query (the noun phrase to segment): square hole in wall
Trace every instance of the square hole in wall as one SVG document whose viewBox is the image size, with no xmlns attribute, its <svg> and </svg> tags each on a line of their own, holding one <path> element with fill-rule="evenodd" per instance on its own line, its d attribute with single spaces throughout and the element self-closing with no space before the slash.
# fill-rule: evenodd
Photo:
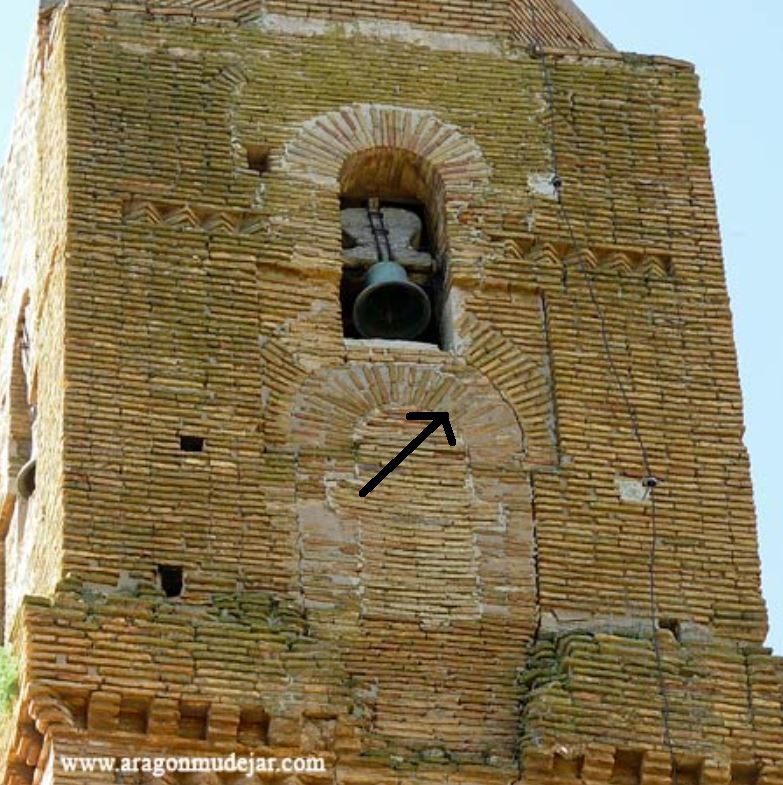
<svg viewBox="0 0 783 785">
<path fill-rule="evenodd" d="M 678 759 L 675 763 L 675 781 L 680 785 L 701 785 L 702 779 L 704 762 L 702 758 L 690 757 L 684 757 Z"/>
<path fill-rule="evenodd" d="M 644 759 L 644 753 L 639 751 L 617 749 L 615 752 L 611 782 L 617 785 L 637 785 L 641 782 Z"/>
<path fill-rule="evenodd" d="M 170 565 L 157 565 L 157 574 L 158 584 L 168 598 L 173 598 L 181 597 L 184 591 L 184 570 L 182 566 Z"/>
<path fill-rule="evenodd" d="M 249 144 L 246 148 L 248 167 L 260 175 L 266 174 L 270 168 L 270 147 L 265 145 Z"/>
<path fill-rule="evenodd" d="M 180 707 L 180 712 L 179 735 L 184 738 L 199 740 L 207 740 L 208 718 L 208 705 L 206 704 L 183 702 Z"/>
<path fill-rule="evenodd" d="M 204 451 L 206 446 L 206 440 L 204 437 L 188 435 L 180 435 L 180 447 L 183 452 L 194 453 L 200 453 Z"/>
<path fill-rule="evenodd" d="M 562 779 L 580 779 L 584 766 L 584 756 L 568 757 L 555 753 L 553 760 L 553 773 L 555 777 Z"/>
<path fill-rule="evenodd" d="M 268 736 L 270 719 L 267 713 L 261 707 L 250 707 L 241 709 L 238 736 L 240 743 L 250 746 L 262 746 L 268 744 Z"/>
<path fill-rule="evenodd" d="M 760 770 L 759 766 L 753 763 L 734 763 L 731 767 L 731 785 L 758 785 L 760 774 Z"/>
</svg>

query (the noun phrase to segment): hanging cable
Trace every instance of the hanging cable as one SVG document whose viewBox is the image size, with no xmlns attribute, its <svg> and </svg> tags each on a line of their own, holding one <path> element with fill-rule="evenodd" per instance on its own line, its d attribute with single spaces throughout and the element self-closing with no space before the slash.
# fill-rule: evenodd
<svg viewBox="0 0 783 785">
<path fill-rule="evenodd" d="M 386 226 L 382 208 L 378 199 L 372 199 L 368 201 L 367 212 L 368 218 L 375 243 L 378 261 L 394 261 L 389 235 L 389 231 Z M 384 258 L 384 251 L 386 255 Z"/>
<path fill-rule="evenodd" d="M 564 184 L 561 175 L 557 132 L 555 90 L 552 70 L 545 50 L 534 0 L 528 0 L 533 37 L 530 54 L 541 61 L 548 116 L 548 131 L 553 174 L 551 180 L 557 203 L 559 216 L 568 233 L 571 244 L 576 251 L 577 267 L 583 275 L 591 303 L 598 319 L 603 350 L 611 376 L 620 394 L 629 417 L 633 436 L 639 448 L 644 475 L 645 498 L 649 503 L 651 536 L 648 567 L 649 608 L 652 639 L 660 699 L 663 730 L 663 741 L 669 755 L 674 785 L 678 785 L 678 776 L 676 756 L 671 727 L 671 709 L 664 671 L 663 654 L 657 633 L 659 624 L 658 613 L 656 568 L 658 528 L 656 491 L 660 483 L 652 472 L 649 454 L 641 429 L 637 411 L 632 402 L 616 362 L 610 341 L 607 320 L 586 261 L 585 250 L 576 235 L 569 211 L 563 197 Z"/>
</svg>

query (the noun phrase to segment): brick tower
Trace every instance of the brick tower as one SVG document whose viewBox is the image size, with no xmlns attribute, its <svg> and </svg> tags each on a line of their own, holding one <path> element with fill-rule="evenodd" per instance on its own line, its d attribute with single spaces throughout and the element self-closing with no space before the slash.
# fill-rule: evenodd
<svg viewBox="0 0 783 785">
<path fill-rule="evenodd" d="M 340 785 L 670 785 L 772 785 L 783 782 L 783 664 L 763 648 L 766 624 L 730 313 L 696 75 L 686 62 L 618 53 L 568 0 L 50 0 L 42 4 L 25 92 L 3 185 L 7 248 L 0 331 L 0 429 L 5 659 L 19 666 L 19 685 L 2 722 L 3 785 L 108 783 Z M 233 755 L 323 756 L 326 771 L 250 778 L 234 773 L 69 771 L 65 756 L 187 756 L 211 759 Z M 358 491 L 424 427 L 405 418 L 411 411 L 449 412 L 456 447 L 439 430 L 365 498 Z"/>
</svg>

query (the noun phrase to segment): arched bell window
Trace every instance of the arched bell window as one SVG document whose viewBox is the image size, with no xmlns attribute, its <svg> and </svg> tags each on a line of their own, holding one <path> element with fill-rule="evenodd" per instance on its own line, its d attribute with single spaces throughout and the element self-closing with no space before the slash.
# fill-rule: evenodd
<svg viewBox="0 0 783 785">
<path fill-rule="evenodd" d="M 9 425 L 7 450 L 8 474 L 7 484 L 13 503 L 9 517 L 4 521 L 5 531 L 3 546 L 3 581 L 5 605 L 16 595 L 15 587 L 19 585 L 19 577 L 25 569 L 25 545 L 29 535 L 27 529 L 34 510 L 36 483 L 36 460 L 34 440 L 35 404 L 35 392 L 31 383 L 31 338 L 28 326 L 31 322 L 29 298 L 26 296 L 17 321 L 8 395 L 8 409 Z"/>
<path fill-rule="evenodd" d="M 443 188 L 437 173 L 410 151 L 393 148 L 374 148 L 354 155 L 344 165 L 341 176 L 341 217 L 343 260 L 341 299 L 344 335 L 350 338 L 409 340 L 441 345 L 444 266 L 447 248 L 443 214 Z"/>
</svg>

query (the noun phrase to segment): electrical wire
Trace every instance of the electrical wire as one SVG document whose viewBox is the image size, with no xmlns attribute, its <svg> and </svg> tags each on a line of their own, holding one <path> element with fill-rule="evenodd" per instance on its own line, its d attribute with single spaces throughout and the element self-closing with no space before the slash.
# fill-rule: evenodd
<svg viewBox="0 0 783 785">
<path fill-rule="evenodd" d="M 648 567 L 649 605 L 651 630 L 661 705 L 663 732 L 663 742 L 669 754 L 674 785 L 678 785 L 678 769 L 671 725 L 671 706 L 664 671 L 663 655 L 658 634 L 658 613 L 656 564 L 657 558 L 658 522 L 656 493 L 659 483 L 652 471 L 649 452 L 641 430 L 638 413 L 632 402 L 619 370 L 612 350 L 606 316 L 597 293 L 594 281 L 587 264 L 584 248 L 577 238 L 568 208 L 564 200 L 557 135 L 555 89 L 552 71 L 544 46 L 534 0 L 528 0 L 533 36 L 531 55 L 541 61 L 546 98 L 548 117 L 548 131 L 553 175 L 551 181 L 556 197 L 559 216 L 568 233 L 571 244 L 576 252 L 577 268 L 583 275 L 591 302 L 599 322 L 603 351 L 612 377 L 618 389 L 629 417 L 634 438 L 639 448 L 643 468 L 646 499 L 649 503 L 651 536 Z"/>
</svg>

